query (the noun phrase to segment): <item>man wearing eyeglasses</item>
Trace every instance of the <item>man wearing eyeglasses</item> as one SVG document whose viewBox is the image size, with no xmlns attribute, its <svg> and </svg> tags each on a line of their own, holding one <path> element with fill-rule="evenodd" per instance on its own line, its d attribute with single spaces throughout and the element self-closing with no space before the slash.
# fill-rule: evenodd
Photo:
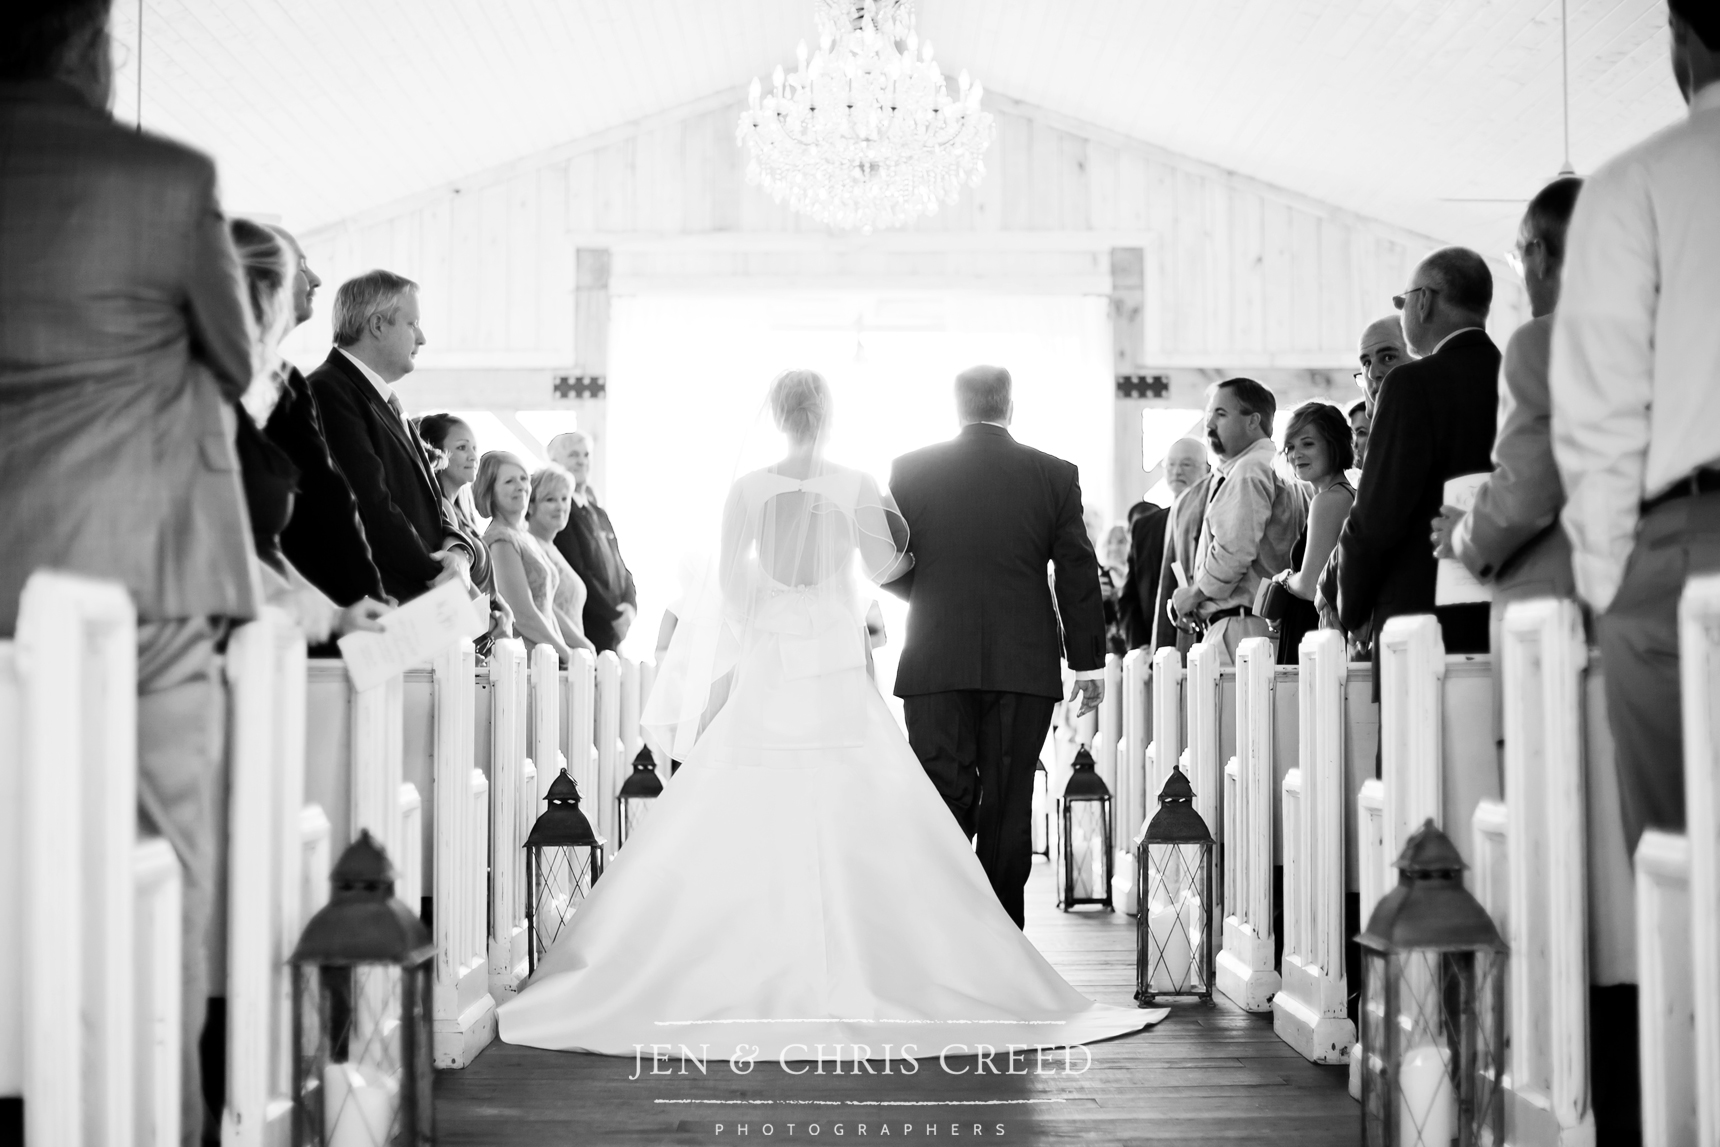
<svg viewBox="0 0 1720 1147">
<path fill-rule="evenodd" d="M 1359 493 L 1335 549 L 1338 617 L 1347 632 L 1373 626 L 1377 691 L 1378 635 L 1389 617 L 1431 611 L 1440 617 L 1446 649 L 1451 652 L 1486 652 L 1488 608 L 1485 603 L 1434 608 L 1436 562 L 1427 541 L 1426 524 L 1441 511 L 1444 483 L 1455 476 L 1489 470 L 1495 424 L 1500 353 L 1483 328 L 1492 299 L 1492 276 L 1484 260 L 1472 250 L 1452 246 L 1432 253 L 1418 265 L 1406 290 L 1393 301 L 1403 314 L 1402 327 L 1408 350 L 1423 357 L 1393 367 L 1378 393 Z"/>
</svg>

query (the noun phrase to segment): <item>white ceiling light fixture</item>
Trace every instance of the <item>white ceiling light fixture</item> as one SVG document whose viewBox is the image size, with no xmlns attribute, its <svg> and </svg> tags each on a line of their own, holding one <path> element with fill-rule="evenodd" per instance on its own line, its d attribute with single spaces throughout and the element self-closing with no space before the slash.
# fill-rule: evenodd
<svg viewBox="0 0 1720 1147">
<path fill-rule="evenodd" d="M 932 45 L 917 38 L 912 0 L 817 0 L 820 46 L 810 57 L 804 40 L 797 46 L 797 70 L 774 69 L 769 93 L 755 77 L 737 127 L 737 143 L 750 151 L 748 178 L 791 209 L 837 228 L 866 230 L 903 225 L 957 200 L 962 185 L 976 186 L 984 174 L 983 154 L 995 135 L 993 116 L 980 109 L 983 87 L 962 71 L 954 97 L 933 56 Z"/>
</svg>

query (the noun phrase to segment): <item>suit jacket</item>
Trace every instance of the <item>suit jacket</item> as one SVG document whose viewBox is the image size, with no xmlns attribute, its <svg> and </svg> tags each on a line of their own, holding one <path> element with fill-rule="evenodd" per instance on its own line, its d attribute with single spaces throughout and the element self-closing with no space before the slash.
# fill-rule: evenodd
<svg viewBox="0 0 1720 1147">
<path fill-rule="evenodd" d="M 367 596 L 381 601 L 385 592 L 359 517 L 356 500 L 346 479 L 331 457 L 319 407 L 309 383 L 297 368 L 291 368 L 284 392 L 266 424 L 266 435 L 292 460 L 298 471 L 298 490 L 291 517 L 280 535 L 281 550 L 304 577 L 340 606 L 348 606 Z"/>
<path fill-rule="evenodd" d="M 1120 594 L 1119 607 L 1120 618 L 1128 648 L 1152 647 L 1154 612 L 1159 596 L 1159 585 L 1166 541 L 1169 509 L 1154 507 L 1135 521 L 1132 527 L 1127 572 Z"/>
<path fill-rule="evenodd" d="M 1167 610 L 1168 604 L 1178 584 L 1171 564 L 1174 559 L 1180 566 L 1186 576 L 1191 578 L 1212 477 L 1210 470 L 1174 501 L 1168 515 L 1166 539 L 1159 577 L 1157 600 L 1154 613 L 1152 649 L 1179 645 L 1179 639 L 1193 640 L 1170 621 Z"/>
<path fill-rule="evenodd" d="M 446 517 L 447 512 L 421 443 L 345 354 L 335 348 L 308 379 L 322 417 L 330 454 L 350 486 L 384 591 L 403 603 L 426 592 L 430 582 L 441 573 L 442 565 L 430 554 L 443 548 L 447 538 L 460 536 L 457 525 Z"/>
<path fill-rule="evenodd" d="M 216 197 L 214 164 L 206 157 L 180 145 L 118 125 L 65 84 L 0 83 L 0 447 L 0 635 L 13 633 L 20 589 L 32 571 L 45 565 L 124 583 L 143 621 L 253 616 L 261 597 L 235 450 L 235 401 L 250 383 L 252 340 L 242 281 Z"/>
<path fill-rule="evenodd" d="M 1432 355 L 1397 366 L 1384 380 L 1376 406 L 1361 487 L 1334 551 L 1340 620 L 1349 632 L 1371 619 L 1376 635 L 1391 616 L 1433 611 L 1436 567 L 1429 538 L 1431 524 L 1443 504 L 1443 485 L 1451 477 L 1488 470 L 1496 422 L 1500 353 L 1482 330 L 1468 330 L 1452 336 Z"/>
<path fill-rule="evenodd" d="M 897 697 L 960 690 L 994 690 L 1061 698 L 1059 618 L 1063 633 L 1061 648 L 1071 669 L 1082 671 L 1104 666 L 1105 629 L 1097 560 L 1083 521 L 1077 466 L 1019 443 L 1002 427 L 978 422 L 964 427 L 955 439 L 902 456 L 892 465 L 891 491 L 909 529 L 908 547 L 916 562 L 909 574 L 885 587 L 908 599 L 911 608 L 894 690 Z M 1048 562 L 1055 568 L 1055 605 L 1046 573 Z"/>
<path fill-rule="evenodd" d="M 1570 542 L 1557 521 L 1565 496 L 1552 451 L 1548 370 L 1554 317 L 1549 315 L 1532 319 L 1515 332 L 1506 347 L 1498 411 L 1498 435 L 1492 449 L 1493 472 L 1477 491 L 1474 505 L 1453 532 L 1453 550 L 1476 578 L 1494 583 L 1495 601 L 1545 595 L 1575 598 Z"/>
<path fill-rule="evenodd" d="M 585 506 L 574 504 L 568 523 L 554 540 L 555 547 L 579 575 L 587 590 L 582 618 L 585 635 L 599 652 L 615 650 L 622 640 L 616 626 L 623 604 L 637 606 L 637 595 L 633 577 L 621 556 L 617 537 L 608 515 L 593 497 L 587 497 Z"/>
</svg>

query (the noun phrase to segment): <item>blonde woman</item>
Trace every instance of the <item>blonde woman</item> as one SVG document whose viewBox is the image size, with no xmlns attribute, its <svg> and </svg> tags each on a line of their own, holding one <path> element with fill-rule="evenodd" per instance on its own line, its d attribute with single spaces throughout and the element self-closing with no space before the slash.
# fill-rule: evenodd
<svg viewBox="0 0 1720 1147">
<path fill-rule="evenodd" d="M 571 648 L 554 613 L 554 595 L 560 575 L 544 557 L 538 544 L 524 526 L 531 499 L 531 475 L 522 461 L 509 451 L 489 451 L 481 457 L 472 489 L 476 512 L 491 519 L 482 539 L 488 547 L 494 585 L 513 612 L 515 628 L 531 647 L 542 643 L 552 646 L 565 666 L 571 658 Z"/>
<path fill-rule="evenodd" d="M 551 596 L 552 611 L 563 638 L 571 648 L 595 649 L 583 632 L 583 614 L 587 593 L 584 583 L 554 544 L 554 539 L 568 523 L 573 507 L 575 482 L 571 472 L 552 462 L 533 475 L 526 524 L 544 559 L 555 569 L 557 576 Z"/>
</svg>

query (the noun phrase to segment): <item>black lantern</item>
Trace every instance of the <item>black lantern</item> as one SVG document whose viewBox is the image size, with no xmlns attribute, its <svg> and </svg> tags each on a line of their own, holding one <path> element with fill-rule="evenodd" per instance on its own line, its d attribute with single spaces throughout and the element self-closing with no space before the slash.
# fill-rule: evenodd
<svg viewBox="0 0 1720 1147">
<path fill-rule="evenodd" d="M 1210 1002 L 1214 979 L 1215 939 L 1211 921 L 1214 873 L 1214 842 L 1206 823 L 1194 807 L 1194 790 L 1180 767 L 1174 766 L 1158 798 L 1159 806 L 1140 841 L 1137 859 L 1144 884 L 1137 919 L 1137 1001 L 1146 1007 L 1160 996 L 1195 996 Z"/>
<path fill-rule="evenodd" d="M 332 899 L 310 919 L 293 954 L 293 1144 L 419 1147 L 433 1143 L 431 1015 L 434 944 L 419 917 L 394 896 L 395 874 L 381 846 L 365 831 L 343 854 L 331 875 Z"/>
<path fill-rule="evenodd" d="M 588 819 L 579 809 L 580 797 L 575 783 L 564 767 L 550 785 L 546 795 L 547 807 L 534 824 L 524 846 L 527 852 L 529 893 L 526 908 L 528 936 L 528 969 L 534 973 L 538 962 L 549 949 L 602 874 L 606 841 L 595 833 Z"/>
<path fill-rule="evenodd" d="M 633 770 L 620 787 L 616 800 L 617 849 L 623 847 L 626 841 L 638 828 L 649 811 L 652 803 L 663 792 L 663 784 L 656 772 L 656 762 L 649 746 L 640 749 L 633 762 Z"/>
<path fill-rule="evenodd" d="M 1071 775 L 1059 802 L 1061 880 L 1059 906 L 1064 910 L 1083 905 L 1095 905 L 1113 910 L 1111 888 L 1113 871 L 1111 797 L 1108 787 L 1096 771 L 1094 759 L 1086 747 L 1081 746 L 1073 759 Z"/>
<path fill-rule="evenodd" d="M 1051 859 L 1052 826 L 1051 811 L 1052 802 L 1049 792 L 1049 776 L 1043 760 L 1035 760 L 1031 799 L 1031 849 L 1034 854 Z"/>
<path fill-rule="evenodd" d="M 1363 1142 L 1371 1147 L 1477 1147 L 1504 1142 L 1504 1097 L 1500 1081 L 1505 1068 L 1504 990 L 1508 951 L 1488 913 L 1462 885 L 1464 862 L 1449 840 L 1429 819 L 1408 841 L 1394 865 L 1400 870 L 1399 885 L 1380 900 L 1359 940 L 1363 963 L 1360 1054 Z"/>
</svg>

